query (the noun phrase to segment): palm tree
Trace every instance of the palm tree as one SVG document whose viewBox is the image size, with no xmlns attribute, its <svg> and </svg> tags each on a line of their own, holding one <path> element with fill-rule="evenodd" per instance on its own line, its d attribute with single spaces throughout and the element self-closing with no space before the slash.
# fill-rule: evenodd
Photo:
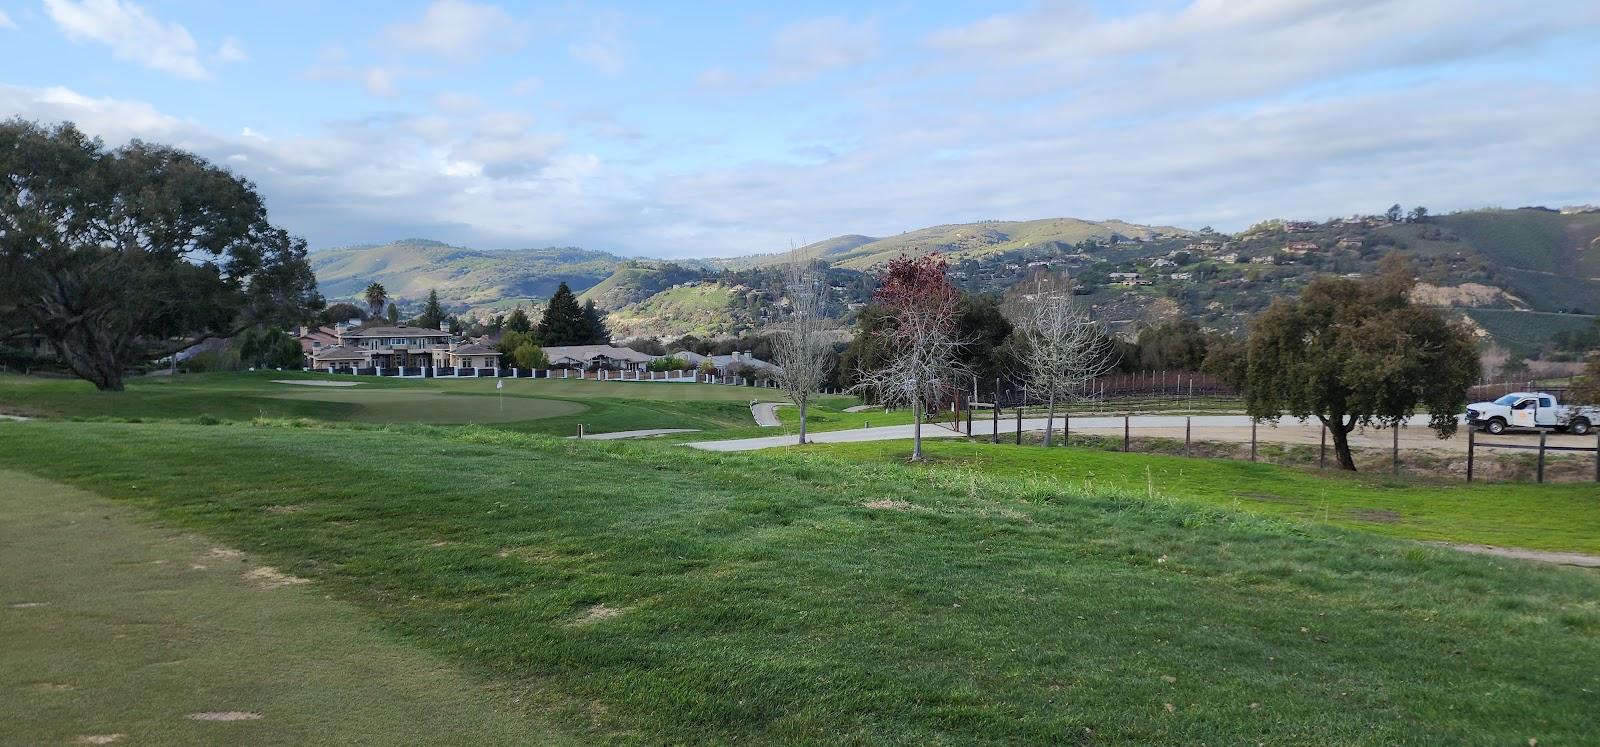
<svg viewBox="0 0 1600 747">
<path fill-rule="evenodd" d="M 368 285 L 364 292 L 364 297 L 368 307 L 369 317 L 376 318 L 383 314 L 388 297 L 385 288 L 381 283 L 373 282 Z"/>
</svg>

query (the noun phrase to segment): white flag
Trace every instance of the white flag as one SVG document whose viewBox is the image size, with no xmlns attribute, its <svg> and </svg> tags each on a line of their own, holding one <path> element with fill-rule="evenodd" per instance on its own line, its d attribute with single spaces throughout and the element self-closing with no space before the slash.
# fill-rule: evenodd
<svg viewBox="0 0 1600 747">
<path fill-rule="evenodd" d="M 496 385 L 497 390 L 502 389 L 503 389 L 503 380 L 497 380 Z"/>
</svg>

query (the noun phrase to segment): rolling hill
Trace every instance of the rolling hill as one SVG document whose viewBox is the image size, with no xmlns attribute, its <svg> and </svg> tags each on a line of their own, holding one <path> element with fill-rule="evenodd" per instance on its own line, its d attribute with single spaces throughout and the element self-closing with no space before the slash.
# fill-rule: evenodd
<svg viewBox="0 0 1600 747">
<path fill-rule="evenodd" d="M 328 299 L 354 298 L 371 282 L 382 283 L 393 299 L 419 299 L 436 289 L 445 300 L 468 305 L 487 305 L 501 302 L 548 297 L 563 280 L 576 290 L 587 289 L 609 276 L 624 259 L 610 253 L 569 247 L 494 251 L 475 250 L 427 240 L 409 239 L 386 244 L 348 247 L 313 253 L 310 258 L 322 292 Z"/>
</svg>

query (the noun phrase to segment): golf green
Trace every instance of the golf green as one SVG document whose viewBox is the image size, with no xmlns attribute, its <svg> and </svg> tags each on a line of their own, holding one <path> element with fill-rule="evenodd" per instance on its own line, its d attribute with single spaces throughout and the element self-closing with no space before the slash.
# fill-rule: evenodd
<svg viewBox="0 0 1600 747">
<path fill-rule="evenodd" d="M 269 396 L 278 399 L 328 403 L 331 418 L 364 422 L 406 422 L 440 424 L 492 423 L 514 422 L 576 414 L 588 409 L 578 402 L 515 396 L 465 395 L 418 389 L 304 388 L 295 387 L 298 391 L 287 391 Z"/>
</svg>

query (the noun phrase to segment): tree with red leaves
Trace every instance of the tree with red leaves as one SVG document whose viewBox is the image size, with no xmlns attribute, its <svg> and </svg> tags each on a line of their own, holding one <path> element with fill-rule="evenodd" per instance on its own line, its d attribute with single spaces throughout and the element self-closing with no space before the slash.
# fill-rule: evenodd
<svg viewBox="0 0 1600 747">
<path fill-rule="evenodd" d="M 963 371 L 958 355 L 962 344 L 957 331 L 959 294 L 946 277 L 946 262 L 931 255 L 913 258 L 902 256 L 890 262 L 875 295 L 876 302 L 890 317 L 877 331 L 889 356 L 877 370 L 863 372 L 857 388 L 872 390 L 884 404 L 911 406 L 914 417 L 912 462 L 922 459 L 921 426 L 925 412 Z"/>
</svg>

